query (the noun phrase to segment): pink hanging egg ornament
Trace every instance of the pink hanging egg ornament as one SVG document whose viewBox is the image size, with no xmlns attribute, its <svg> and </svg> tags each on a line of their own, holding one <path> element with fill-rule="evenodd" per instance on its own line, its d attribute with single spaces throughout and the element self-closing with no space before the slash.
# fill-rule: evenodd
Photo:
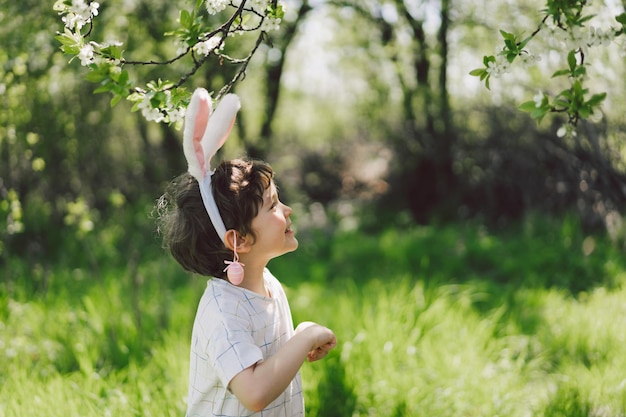
<svg viewBox="0 0 626 417">
<path fill-rule="evenodd" d="M 237 286 L 243 281 L 244 277 L 244 271 L 243 267 L 241 263 L 235 261 L 230 263 L 227 268 L 227 275 L 228 279 L 232 284 Z"/>
</svg>

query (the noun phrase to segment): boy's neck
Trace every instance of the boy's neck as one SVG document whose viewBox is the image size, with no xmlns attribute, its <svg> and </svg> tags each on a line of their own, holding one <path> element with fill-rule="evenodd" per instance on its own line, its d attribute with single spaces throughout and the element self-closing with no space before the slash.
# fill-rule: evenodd
<svg viewBox="0 0 626 417">
<path fill-rule="evenodd" d="M 265 297 L 269 296 L 267 289 L 266 290 L 263 274 L 265 266 L 257 266 L 245 264 L 244 269 L 244 273 L 245 273 L 243 282 L 239 286 L 243 288 L 247 289 Z"/>
</svg>

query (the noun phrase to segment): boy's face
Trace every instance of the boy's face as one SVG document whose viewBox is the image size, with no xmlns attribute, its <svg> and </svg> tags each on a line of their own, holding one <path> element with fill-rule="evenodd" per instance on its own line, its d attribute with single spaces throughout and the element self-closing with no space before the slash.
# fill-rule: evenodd
<svg viewBox="0 0 626 417">
<path fill-rule="evenodd" d="M 256 237 L 252 250 L 256 255 L 266 257 L 268 262 L 271 259 L 292 251 L 296 250 L 299 244 L 291 227 L 290 216 L 292 209 L 280 202 L 275 184 L 272 182 L 263 195 L 263 203 L 259 210 L 257 215 L 252 221 L 251 226 L 255 233 Z"/>
</svg>

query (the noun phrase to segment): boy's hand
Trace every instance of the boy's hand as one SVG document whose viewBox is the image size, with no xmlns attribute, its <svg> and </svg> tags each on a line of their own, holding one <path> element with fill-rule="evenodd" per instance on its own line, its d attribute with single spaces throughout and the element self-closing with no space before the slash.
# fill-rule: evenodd
<svg viewBox="0 0 626 417">
<path fill-rule="evenodd" d="M 303 363 L 303 356 L 306 352 L 306 357 L 309 363 L 323 358 L 336 346 L 337 342 L 335 335 L 330 329 L 312 322 L 305 322 L 296 327 L 296 335 L 289 340 L 272 356 L 245 369 L 233 377 L 229 386 L 231 390 L 245 407 L 256 412 L 263 410 L 283 392 L 296 375 Z"/>
<path fill-rule="evenodd" d="M 312 348 L 307 355 L 308 362 L 313 362 L 322 359 L 336 346 L 337 342 L 336 338 L 332 330 L 313 322 L 304 322 L 299 324 L 295 330 L 296 334 L 300 333 L 304 333 L 311 338 Z"/>
</svg>

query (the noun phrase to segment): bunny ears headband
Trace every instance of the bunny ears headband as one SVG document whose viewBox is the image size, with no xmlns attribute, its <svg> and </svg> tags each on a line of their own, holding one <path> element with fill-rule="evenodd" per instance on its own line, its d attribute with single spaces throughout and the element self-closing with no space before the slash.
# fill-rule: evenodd
<svg viewBox="0 0 626 417">
<path fill-rule="evenodd" d="M 209 94 L 204 88 L 197 88 L 193 94 L 185 118 L 185 125 L 183 135 L 183 150 L 188 163 L 189 173 L 198 181 L 203 202 L 212 224 L 221 240 L 225 243 L 226 228 L 220 214 L 212 192 L 211 179 L 214 171 L 211 167 L 211 159 L 226 141 L 234 123 L 236 115 L 240 107 L 240 101 L 237 95 L 231 94 L 225 95 L 214 113 L 212 107 L 212 102 Z"/>
<path fill-rule="evenodd" d="M 211 180 L 214 171 L 211 167 L 211 159 L 226 141 L 234 123 L 236 115 L 240 107 L 240 101 L 237 95 L 231 94 L 225 95 L 213 113 L 211 98 L 208 92 L 202 88 L 197 88 L 193 94 L 185 118 L 185 125 L 183 135 L 183 150 L 188 163 L 188 171 L 198 182 L 203 202 L 212 224 L 221 240 L 225 243 L 227 230 L 221 216 L 212 191 Z M 243 264 L 239 263 L 236 248 L 236 233 L 234 239 L 234 261 L 225 261 L 228 280 L 235 285 L 239 285 L 244 277 Z"/>
</svg>

